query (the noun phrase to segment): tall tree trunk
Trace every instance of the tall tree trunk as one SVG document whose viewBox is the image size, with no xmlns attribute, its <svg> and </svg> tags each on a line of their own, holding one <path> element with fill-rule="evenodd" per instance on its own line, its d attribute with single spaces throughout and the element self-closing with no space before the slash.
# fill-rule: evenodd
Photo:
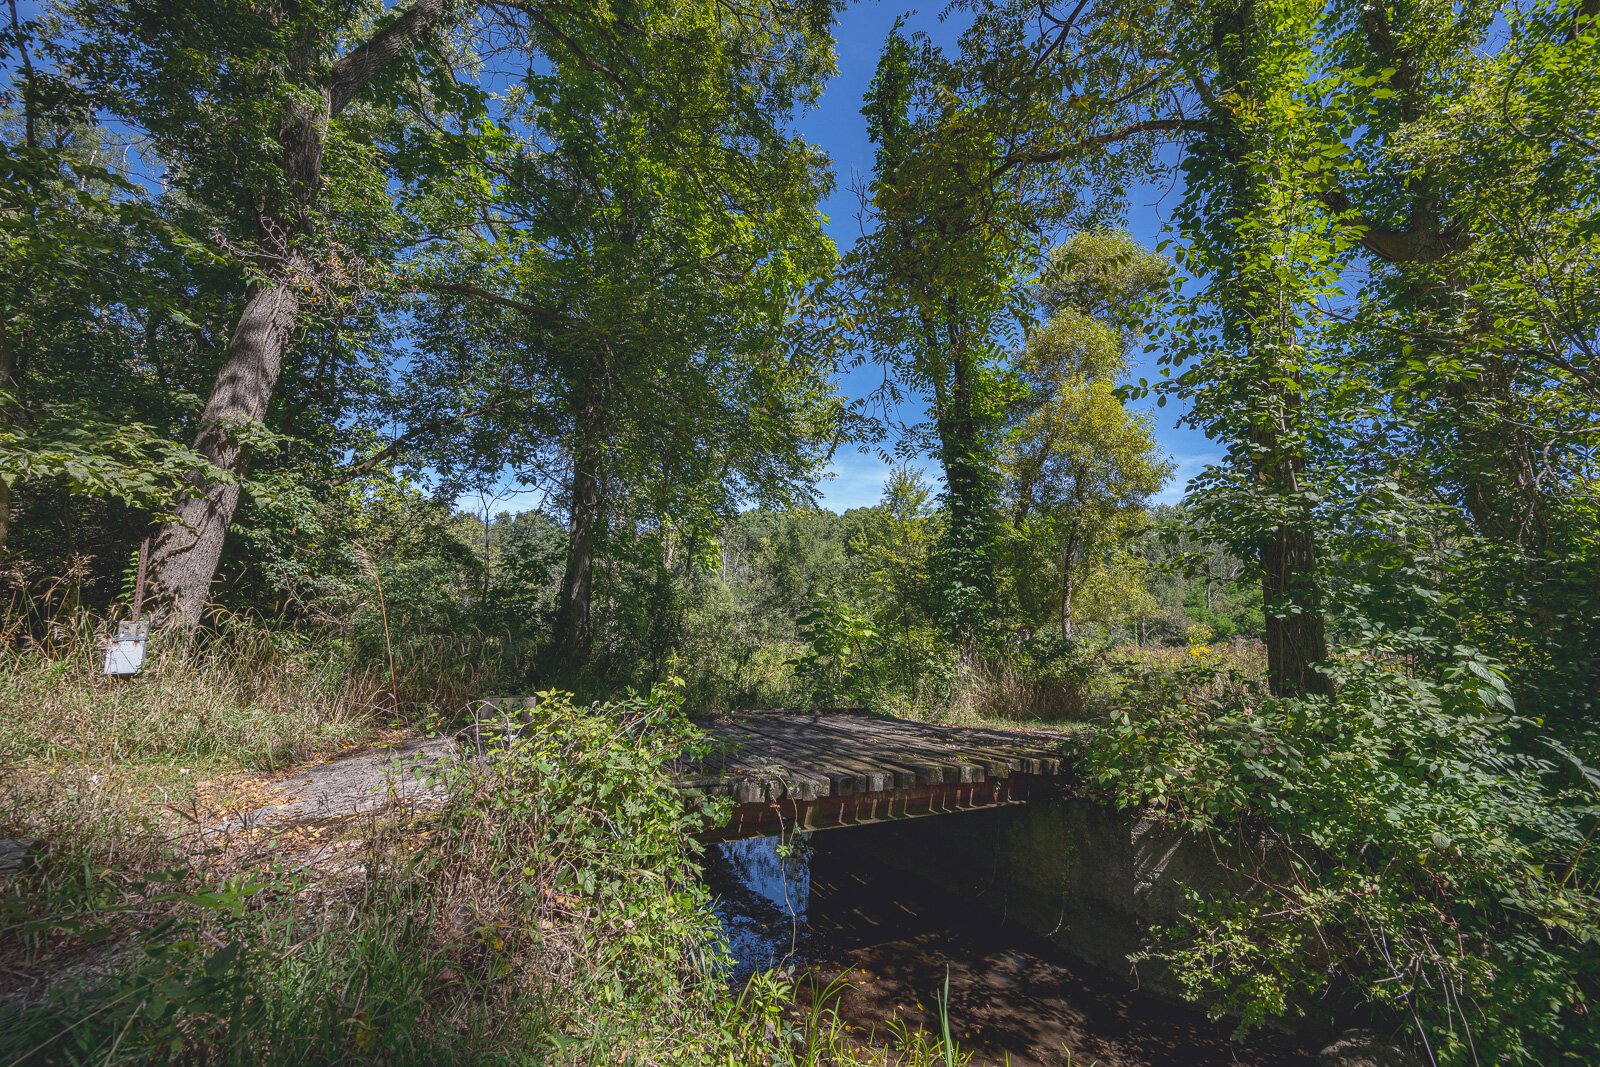
<svg viewBox="0 0 1600 1067">
<path fill-rule="evenodd" d="M 1311 508 L 1302 495 L 1305 455 L 1296 430 L 1303 417 L 1303 388 L 1293 302 L 1305 298 L 1282 279 L 1276 249 L 1260 247 L 1250 228 L 1272 218 L 1278 183 L 1289 179 L 1278 173 L 1270 134 L 1264 136 L 1249 109 L 1228 107 L 1217 113 L 1220 153 L 1229 164 L 1227 217 L 1219 221 L 1234 229 L 1240 248 L 1223 309 L 1249 375 L 1241 384 L 1249 427 L 1246 465 L 1259 491 L 1270 500 L 1277 521 L 1255 545 L 1262 574 L 1269 685 L 1275 696 L 1296 696 L 1330 691 L 1327 679 L 1314 668 L 1328 657 Z M 1222 14 L 1213 30 L 1221 89 L 1245 101 L 1270 97 L 1274 86 L 1263 81 L 1288 76 L 1269 56 L 1278 41 L 1269 22 L 1275 16 L 1258 11 L 1253 0 L 1242 0 L 1237 7 Z M 1291 229 L 1297 222 L 1291 215 L 1277 222 Z"/>
<path fill-rule="evenodd" d="M 1549 546 L 1549 515 L 1539 486 L 1532 437 L 1516 417 L 1513 387 L 1503 359 L 1487 354 L 1479 373 L 1473 378 L 1447 383 L 1445 409 L 1455 437 L 1455 475 L 1460 484 L 1463 502 L 1480 533 L 1503 543 L 1516 543 L 1536 556 Z"/>
<path fill-rule="evenodd" d="M 10 335 L 4 315 L 0 313 L 0 390 L 15 398 L 19 387 L 19 376 L 11 345 Z M 12 495 L 11 486 L 4 476 L 0 476 L 0 555 L 4 554 L 8 540 Z M 0 427 L 17 418 L 11 406 L 0 397 Z"/>
<path fill-rule="evenodd" d="M 327 83 L 295 99 L 285 114 L 278 136 L 285 181 L 283 191 L 262 195 L 257 218 L 262 251 L 255 266 L 263 275 L 249 286 L 246 304 L 233 332 L 202 416 L 194 447 L 226 475 L 216 480 L 199 477 L 175 508 L 176 518 L 158 532 L 152 552 L 150 578 L 154 612 L 166 623 L 192 629 L 199 621 L 240 496 L 240 481 L 249 466 L 248 428 L 265 418 L 293 336 L 300 305 L 297 288 L 312 268 L 299 244 L 309 231 L 311 217 L 322 196 L 322 176 L 329 122 L 347 107 L 377 74 L 406 53 L 444 17 L 447 0 L 415 0 L 405 12 L 332 66 Z M 290 65 L 302 75 L 313 67 L 319 43 L 313 34 L 291 58 Z"/>
<path fill-rule="evenodd" d="M 1328 650 L 1317 571 L 1318 559 L 1311 512 L 1301 496 L 1304 459 L 1284 444 L 1288 428 L 1279 424 L 1273 410 L 1282 410 L 1287 418 L 1295 418 L 1300 410 L 1298 376 L 1278 366 L 1271 373 L 1272 380 L 1290 382 L 1291 389 L 1284 396 L 1255 398 L 1255 403 L 1268 410 L 1254 412 L 1252 437 L 1255 478 L 1283 503 L 1276 509 L 1283 518 L 1260 545 L 1258 560 L 1263 576 L 1264 625 L 1270 689 L 1277 696 L 1294 696 L 1329 692 L 1328 680 L 1314 668 L 1327 658 Z M 1292 343 L 1292 338 L 1281 336 L 1273 340 L 1279 344 Z"/>
<path fill-rule="evenodd" d="M 997 597 L 996 567 L 996 506 L 988 443 L 978 405 L 978 366 L 957 335 L 957 314 L 952 310 L 947 318 L 947 350 L 950 367 L 949 381 L 935 381 L 935 424 L 940 440 L 940 456 L 945 478 L 949 518 L 939 550 L 942 560 L 946 623 L 952 637 L 969 658 L 975 654 L 978 635 L 987 629 L 994 616 Z M 928 343 L 936 343 L 931 329 Z"/>
<path fill-rule="evenodd" d="M 1321 612 L 1320 595 L 1314 576 L 1317 559 L 1315 541 L 1309 530 L 1282 525 L 1261 549 L 1260 562 L 1263 574 L 1263 599 L 1265 610 L 1265 635 L 1271 688 L 1275 695 L 1289 696 L 1328 692 L 1327 679 L 1314 668 L 1327 658 L 1325 623 Z"/>
<path fill-rule="evenodd" d="M 570 494 L 569 540 L 565 570 L 553 625 L 553 648 L 556 665 L 565 668 L 580 667 L 590 656 L 593 638 L 591 607 L 596 542 L 602 518 L 600 490 L 604 442 L 603 413 L 596 398 L 588 396 L 579 408 L 573 454 L 573 467 Z"/>
<path fill-rule="evenodd" d="M 240 481 L 249 468 L 250 450 L 241 431 L 263 421 L 286 356 L 300 305 L 286 269 L 252 285 L 243 314 L 229 342 L 218 378 L 205 408 L 194 448 L 218 469 L 234 476 L 233 480 L 209 480 L 197 475 L 192 490 L 178 501 L 174 520 L 161 528 L 152 547 L 150 593 L 166 622 L 190 629 L 198 624 L 240 495 Z"/>
<path fill-rule="evenodd" d="M 1549 510 L 1539 485 L 1536 445 L 1518 410 L 1514 372 L 1506 359 L 1494 352 L 1479 353 L 1470 373 L 1460 372 L 1434 386 L 1444 402 L 1432 405 L 1448 439 L 1442 444 L 1449 463 L 1444 475 L 1459 490 L 1463 504 L 1480 534 L 1539 556 L 1548 546 Z M 1464 307 L 1458 294 L 1465 285 L 1447 269 L 1437 276 L 1412 277 L 1407 283 L 1423 334 L 1466 339 L 1492 330 L 1485 312 Z M 1459 360 L 1461 350 L 1445 343 L 1441 354 L 1446 366 Z M 1405 264 L 1401 270 L 1421 271 L 1430 267 Z M 1414 342 L 1419 349 L 1430 345 L 1426 336 Z"/>
<path fill-rule="evenodd" d="M 1063 637 L 1070 638 L 1073 634 L 1073 601 L 1075 594 L 1074 557 L 1076 552 L 1077 534 L 1075 530 L 1068 538 L 1062 557 L 1062 585 L 1060 601 L 1060 618 Z"/>
</svg>

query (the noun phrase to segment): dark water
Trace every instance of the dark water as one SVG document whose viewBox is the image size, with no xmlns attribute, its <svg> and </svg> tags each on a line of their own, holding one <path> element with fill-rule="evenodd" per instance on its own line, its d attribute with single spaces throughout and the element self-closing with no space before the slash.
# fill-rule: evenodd
<svg viewBox="0 0 1600 1067">
<path fill-rule="evenodd" d="M 937 1033 L 939 1023 L 936 996 L 949 978 L 951 1028 L 963 1050 L 975 1053 L 975 1064 L 1009 1064 L 1013 1067 L 1144 1067 L 1148 1065 L 1274 1065 L 1310 1063 L 1309 1051 L 1283 1039 L 1261 1038 L 1242 1045 L 1231 1042 L 1229 1026 L 1129 988 L 1127 980 L 1077 963 L 1050 943 L 995 920 L 976 907 L 876 866 L 860 850 L 829 846 L 851 830 L 798 837 L 786 851 L 771 837 L 713 847 L 707 859 L 707 878 L 719 898 L 718 909 L 739 964 L 738 980 L 761 968 L 790 967 L 820 986 L 842 975 L 848 984 L 835 1006 L 845 1021 L 862 1031 L 882 1033 L 892 1017 Z"/>
</svg>

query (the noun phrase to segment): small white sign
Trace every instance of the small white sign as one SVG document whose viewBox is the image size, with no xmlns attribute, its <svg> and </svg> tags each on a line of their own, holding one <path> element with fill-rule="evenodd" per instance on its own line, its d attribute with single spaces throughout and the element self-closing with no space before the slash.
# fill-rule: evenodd
<svg viewBox="0 0 1600 1067">
<path fill-rule="evenodd" d="M 104 673 L 108 675 L 132 675 L 142 667 L 148 635 L 148 622 L 119 622 L 117 635 L 111 640 L 107 650 Z"/>
</svg>

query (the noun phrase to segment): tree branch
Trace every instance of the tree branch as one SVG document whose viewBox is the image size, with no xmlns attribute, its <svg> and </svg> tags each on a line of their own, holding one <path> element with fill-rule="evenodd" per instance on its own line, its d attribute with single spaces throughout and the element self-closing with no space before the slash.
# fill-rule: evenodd
<svg viewBox="0 0 1600 1067">
<path fill-rule="evenodd" d="M 581 325 L 579 321 L 553 309 L 531 304 L 470 284 L 416 279 L 405 282 L 406 290 L 412 292 L 432 292 L 464 296 L 509 309 L 562 327 L 573 327 Z"/>
<path fill-rule="evenodd" d="M 330 484 L 341 485 L 370 472 L 400 453 L 421 437 L 436 433 L 445 428 L 485 414 L 491 414 L 504 409 L 517 398 L 513 396 L 502 396 L 487 403 L 447 416 L 431 420 L 400 435 L 374 454 L 343 469 L 332 477 Z"/>
<path fill-rule="evenodd" d="M 449 6 L 448 0 L 415 0 L 405 12 L 351 52 L 333 64 L 330 94 L 330 117 L 339 115 L 371 81 L 379 73 L 407 52 L 422 37 L 441 21 Z"/>
<path fill-rule="evenodd" d="M 1375 226 L 1356 210 L 1348 195 L 1340 188 L 1331 188 L 1318 194 L 1325 205 L 1345 222 L 1360 230 L 1360 241 L 1371 253 L 1390 263 L 1430 262 L 1458 249 L 1462 243 L 1455 233 L 1428 223 L 1414 224 L 1403 231 Z"/>
<path fill-rule="evenodd" d="M 1126 124 L 1116 129 L 1088 136 L 1077 141 L 1072 145 L 1051 151 L 1008 155 L 997 172 L 997 176 L 1019 166 L 1059 162 L 1084 146 L 1116 144 L 1146 133 L 1204 133 L 1213 131 L 1217 126 L 1209 120 L 1176 118 L 1143 120 Z"/>
</svg>

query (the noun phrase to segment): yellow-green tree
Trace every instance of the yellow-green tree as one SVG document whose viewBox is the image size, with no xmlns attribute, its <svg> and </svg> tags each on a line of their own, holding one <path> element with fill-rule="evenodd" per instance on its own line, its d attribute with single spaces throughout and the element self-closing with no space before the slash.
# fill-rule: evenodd
<svg viewBox="0 0 1600 1067">
<path fill-rule="evenodd" d="M 1160 489 L 1173 470 L 1154 442 L 1148 417 L 1130 411 L 1117 394 L 1117 379 L 1127 371 L 1131 348 L 1141 334 L 1140 312 L 1166 287 L 1167 263 L 1120 232 L 1087 232 L 1076 235 L 1053 252 L 1038 291 L 1046 318 L 1014 359 L 1012 369 L 1025 389 L 1013 406 L 1004 458 L 1014 534 L 1012 590 L 1023 616 L 1037 624 L 1054 615 L 1064 636 L 1071 636 L 1085 609 L 1096 622 L 1139 614 L 1145 591 L 1140 562 L 1126 545 L 1145 517 L 1147 497 Z"/>
</svg>

